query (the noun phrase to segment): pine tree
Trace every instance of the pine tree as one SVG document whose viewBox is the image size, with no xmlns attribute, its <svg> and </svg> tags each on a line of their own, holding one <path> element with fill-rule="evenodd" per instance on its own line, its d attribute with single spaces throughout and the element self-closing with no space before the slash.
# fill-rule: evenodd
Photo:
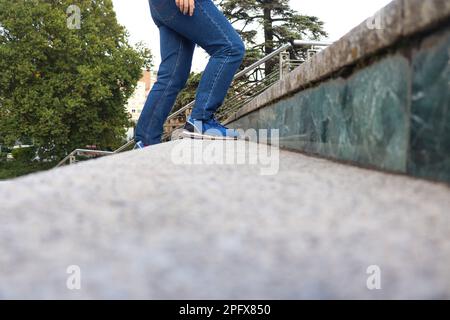
<svg viewBox="0 0 450 320">
<path fill-rule="evenodd" d="M 269 54 L 282 45 L 297 39 L 305 39 L 318 40 L 322 37 L 327 35 L 323 28 L 324 24 L 318 17 L 303 15 L 290 8 L 289 0 L 220 0 L 218 5 L 236 28 L 246 43 L 248 48 L 249 56 L 254 59 L 258 57 L 257 52 L 260 56 Z M 266 66 L 266 74 L 270 74 L 274 66 L 274 62 L 269 62 Z M 264 40 L 259 42 L 260 37 Z"/>
</svg>

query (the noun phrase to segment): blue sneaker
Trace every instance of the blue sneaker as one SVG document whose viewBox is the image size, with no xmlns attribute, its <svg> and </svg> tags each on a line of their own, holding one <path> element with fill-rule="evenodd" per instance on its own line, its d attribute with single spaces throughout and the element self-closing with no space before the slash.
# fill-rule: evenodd
<svg viewBox="0 0 450 320">
<path fill-rule="evenodd" d="M 221 124 L 214 118 L 207 120 L 195 120 L 190 117 L 185 124 L 182 136 L 185 137 L 195 139 L 200 139 L 223 140 L 236 140 L 240 137 L 236 130 L 227 128 Z"/>
<path fill-rule="evenodd" d="M 134 150 L 143 149 L 146 147 L 147 147 L 142 141 L 138 141 L 135 145 Z"/>
</svg>

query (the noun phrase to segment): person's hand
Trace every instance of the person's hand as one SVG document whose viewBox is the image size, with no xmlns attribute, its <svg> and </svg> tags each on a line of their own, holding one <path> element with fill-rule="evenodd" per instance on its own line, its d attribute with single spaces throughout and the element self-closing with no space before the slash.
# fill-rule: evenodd
<svg viewBox="0 0 450 320">
<path fill-rule="evenodd" d="M 186 15 L 188 12 L 191 17 L 194 13 L 195 5 L 195 1 L 193 0 L 175 0 L 176 4 L 179 8 L 182 13 Z"/>
</svg>

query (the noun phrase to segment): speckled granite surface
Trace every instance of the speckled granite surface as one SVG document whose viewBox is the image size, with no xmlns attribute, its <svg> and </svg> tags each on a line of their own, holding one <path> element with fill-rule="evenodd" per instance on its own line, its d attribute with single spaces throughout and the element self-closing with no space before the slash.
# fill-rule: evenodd
<svg viewBox="0 0 450 320">
<path fill-rule="evenodd" d="M 180 165 L 173 162 L 173 148 L 194 150 L 218 142 L 196 142 L 193 146 L 185 141 L 166 144 L 142 151 L 136 151 L 39 174 L 0 184 L 0 298 L 56 298 L 69 299 L 88 298 L 247 299 L 348 298 L 450 298 L 450 189 L 442 185 L 360 169 L 284 151 L 280 152 L 280 172 L 272 176 L 261 176 L 256 165 Z M 381 267 L 381 290 L 368 291 L 366 270 L 371 264 Z M 81 290 L 67 290 L 68 265 L 78 265 L 81 269 Z M 227 143 L 230 152 L 245 153 L 247 144 Z"/>
</svg>

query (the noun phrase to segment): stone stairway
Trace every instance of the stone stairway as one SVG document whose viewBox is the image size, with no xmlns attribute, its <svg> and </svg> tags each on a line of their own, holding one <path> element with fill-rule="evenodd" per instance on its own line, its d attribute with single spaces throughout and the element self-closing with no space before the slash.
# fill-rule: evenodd
<svg viewBox="0 0 450 320">
<path fill-rule="evenodd" d="M 260 175 L 265 164 L 219 164 L 201 165 L 180 163 L 179 154 L 205 154 L 212 148 L 231 154 L 260 157 L 262 150 L 246 142 L 205 142 L 185 140 L 163 144 L 141 151 L 133 151 L 54 170 L 2 183 L 0 189 L 0 298 L 56 298 L 69 299 L 92 298 L 217 299 L 377 298 L 450 298 L 450 215 L 450 189 L 445 185 L 353 167 L 286 151 L 280 151 L 275 175 Z M 70 290 L 66 287 L 68 266 L 78 266 L 81 271 L 81 290 Z M 368 290 L 368 267 L 376 265 L 381 269 L 381 290 Z"/>
<path fill-rule="evenodd" d="M 267 147 L 247 142 L 175 141 L 142 150 L 127 152 L 0 183 L 0 298 L 76 299 L 91 298 L 209 299 L 396 298 L 450 298 L 450 217 L 448 95 L 450 32 L 448 22 L 450 7 L 449 1 L 396 0 L 332 45 L 284 76 L 229 117 L 228 125 L 242 129 L 279 129 L 281 147 L 371 168 L 398 172 L 405 175 L 378 172 L 277 149 L 268 154 Z M 406 175 L 447 182 L 443 184 L 420 180 Z M 81 289 L 72 287 L 75 274 Z"/>
</svg>

